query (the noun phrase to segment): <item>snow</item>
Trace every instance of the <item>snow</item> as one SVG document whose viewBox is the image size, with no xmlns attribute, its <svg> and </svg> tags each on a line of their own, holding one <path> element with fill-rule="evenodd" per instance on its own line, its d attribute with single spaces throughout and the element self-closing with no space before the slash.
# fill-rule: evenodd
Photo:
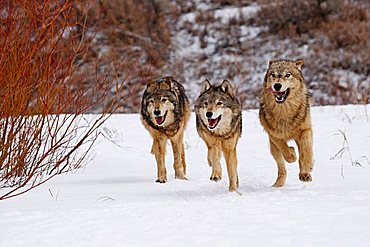
<svg viewBox="0 0 370 247">
<path fill-rule="evenodd" d="M 340 70 L 338 69 L 334 69 L 333 72 L 338 80 L 338 85 L 343 88 L 347 89 L 360 87 L 362 84 L 364 88 L 365 86 L 370 84 L 370 78 L 365 76 L 362 76 L 358 74 L 351 71 Z"/>
<path fill-rule="evenodd" d="M 267 136 L 259 123 L 257 110 L 243 111 L 243 134 L 237 147 L 239 164 L 240 194 L 229 192 L 224 160 L 222 158 L 223 178 L 218 184 L 209 180 L 211 170 L 206 163 L 206 147 L 196 133 L 194 114 L 191 118 L 185 135 L 189 181 L 174 180 L 172 152 L 169 143 L 167 157 L 168 184 L 155 184 L 156 169 L 155 158 L 150 154 L 151 138 L 140 122 L 139 115 L 113 115 L 104 126 L 103 131 L 111 139 L 101 138 L 95 146 L 93 159 L 85 168 L 72 174 L 60 175 L 47 183 L 23 195 L 0 202 L 1 246 L 168 246 L 298 246 L 369 246 L 370 208 L 370 126 L 369 121 L 370 105 L 312 107 L 315 164 L 312 183 L 304 184 L 298 180 L 298 162 L 287 165 L 288 175 L 286 186 L 279 189 L 271 187 L 276 177 L 276 166 L 269 152 Z M 341 156 L 331 159 L 341 148 L 349 146 Z M 339 130 L 345 133 L 348 143 L 344 143 Z M 350 154 L 354 162 L 359 161 L 360 165 L 351 164 Z"/>
<path fill-rule="evenodd" d="M 195 22 L 196 18 L 196 17 L 195 13 L 191 12 L 186 14 L 185 14 L 181 16 L 180 15 L 180 19 L 179 22 L 182 23 L 187 22 L 191 22 L 191 23 Z"/>
<path fill-rule="evenodd" d="M 247 18 L 250 16 L 254 16 L 256 13 L 260 8 L 259 6 L 253 5 L 252 6 L 248 6 L 240 8 L 241 7 L 231 7 L 219 9 L 215 10 L 215 15 L 214 13 L 215 18 L 220 19 L 221 23 L 224 24 L 228 24 L 231 19 L 233 18 L 238 19 L 243 18 Z"/>
</svg>

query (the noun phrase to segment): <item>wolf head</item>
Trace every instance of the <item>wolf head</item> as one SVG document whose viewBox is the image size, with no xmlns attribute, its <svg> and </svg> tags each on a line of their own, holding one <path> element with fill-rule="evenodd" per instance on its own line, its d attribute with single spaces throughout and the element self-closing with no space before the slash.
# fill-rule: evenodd
<svg viewBox="0 0 370 247">
<path fill-rule="evenodd" d="M 265 75 L 264 84 L 264 89 L 273 96 L 277 104 L 282 104 L 290 97 L 294 95 L 299 91 L 305 90 L 303 78 L 301 71 L 301 69 L 304 63 L 303 60 L 292 61 L 290 60 L 277 60 L 269 62 L 269 67 Z"/>
<path fill-rule="evenodd" d="M 208 131 L 221 135 L 229 132 L 239 120 L 241 113 L 240 105 L 238 100 L 234 95 L 232 86 L 226 79 L 218 86 L 214 86 L 207 80 L 203 83 L 201 93 L 197 100 L 195 104 L 195 109 L 198 122 L 199 121 L 206 127 Z"/>
<path fill-rule="evenodd" d="M 165 77 L 161 79 L 156 81 L 147 81 L 147 87 L 143 95 L 141 113 L 143 118 L 154 128 L 165 128 L 170 125 L 174 123 L 179 116 L 181 109 L 179 109 L 180 102 L 177 93 L 178 87 L 172 77 Z"/>
</svg>

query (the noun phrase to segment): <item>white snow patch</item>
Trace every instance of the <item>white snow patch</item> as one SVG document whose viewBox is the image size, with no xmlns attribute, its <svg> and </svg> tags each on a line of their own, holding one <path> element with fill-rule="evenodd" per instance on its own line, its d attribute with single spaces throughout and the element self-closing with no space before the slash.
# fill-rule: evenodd
<svg viewBox="0 0 370 247">
<path fill-rule="evenodd" d="M 286 186 L 280 189 L 271 188 L 276 176 L 276 166 L 269 152 L 268 139 L 259 122 L 257 109 L 243 112 L 243 134 L 238 145 L 238 169 L 241 195 L 228 192 L 228 182 L 225 163 L 222 158 L 223 178 L 218 184 L 209 180 L 211 170 L 206 161 L 207 153 L 205 145 L 196 132 L 194 115 L 192 115 L 185 134 L 186 154 L 189 181 L 174 180 L 172 151 L 169 144 L 166 159 L 168 184 L 155 184 L 156 172 L 155 158 L 150 154 L 151 137 L 141 124 L 139 115 L 113 115 L 104 126 L 104 131 L 119 147 L 102 138 L 95 147 L 95 157 L 89 165 L 75 174 L 61 175 L 24 195 L 0 202 L 1 235 L 0 242 L 2 247 L 33 246 L 168 246 L 285 246 L 368 246 L 370 239 L 368 231 L 370 227 L 370 163 L 370 132 L 369 123 L 370 105 L 312 107 L 315 164 L 312 183 L 304 184 L 298 180 L 299 163 L 287 164 L 288 176 Z M 345 131 L 353 160 L 358 160 L 362 166 L 352 165 L 349 151 L 345 151 L 341 158 L 331 159 L 343 146 L 343 137 L 337 130 Z"/>
<path fill-rule="evenodd" d="M 248 6 L 240 8 L 238 7 L 234 7 L 219 9 L 215 10 L 215 18 L 220 19 L 222 24 L 228 24 L 229 20 L 233 18 L 237 19 L 244 18 L 250 18 L 250 17 L 255 15 L 260 8 L 259 6 L 251 5 L 253 6 Z"/>
<path fill-rule="evenodd" d="M 189 12 L 191 13 L 184 14 L 180 17 L 179 22 L 181 23 L 188 22 L 195 23 L 195 19 L 196 15 L 194 12 Z"/>
<path fill-rule="evenodd" d="M 339 85 L 340 86 L 343 88 L 352 88 L 352 87 L 360 84 L 363 80 L 363 76 L 360 75 L 351 71 L 335 69 L 334 71 L 333 69 L 333 75 L 337 77 Z"/>
</svg>

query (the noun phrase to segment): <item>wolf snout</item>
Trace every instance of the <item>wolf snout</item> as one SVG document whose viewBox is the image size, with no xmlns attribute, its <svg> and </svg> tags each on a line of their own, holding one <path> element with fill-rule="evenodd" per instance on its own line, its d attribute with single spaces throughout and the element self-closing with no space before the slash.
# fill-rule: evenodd
<svg viewBox="0 0 370 247">
<path fill-rule="evenodd" d="M 161 113 L 161 111 L 157 109 L 155 109 L 154 112 L 153 112 L 155 116 L 159 116 Z"/>
<path fill-rule="evenodd" d="M 206 112 L 206 116 L 207 118 L 211 118 L 213 114 L 212 112 Z"/>
<path fill-rule="evenodd" d="M 273 86 L 273 87 L 275 91 L 279 91 L 282 87 L 282 84 L 280 83 L 275 83 Z"/>
</svg>

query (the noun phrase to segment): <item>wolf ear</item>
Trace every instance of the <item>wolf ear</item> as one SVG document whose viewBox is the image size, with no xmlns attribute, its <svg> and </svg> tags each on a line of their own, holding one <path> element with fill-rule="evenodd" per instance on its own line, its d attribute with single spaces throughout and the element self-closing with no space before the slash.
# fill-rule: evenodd
<svg viewBox="0 0 370 247">
<path fill-rule="evenodd" d="M 201 91 L 201 93 L 208 91 L 211 87 L 211 85 L 209 81 L 208 80 L 207 78 L 203 83 Z"/>
<path fill-rule="evenodd" d="M 168 86 L 170 90 L 172 90 L 174 86 L 173 79 L 173 77 L 167 76 L 163 78 L 164 83 Z"/>
<path fill-rule="evenodd" d="M 148 86 L 152 85 L 155 81 L 151 79 L 149 79 L 148 81 L 147 79 L 146 85 Z"/>
<path fill-rule="evenodd" d="M 299 70 L 301 70 L 303 65 L 304 65 L 304 61 L 302 59 L 298 59 L 300 60 L 295 61 L 295 64 Z"/>
<path fill-rule="evenodd" d="M 232 96 L 234 96 L 233 91 L 233 89 L 231 85 L 228 80 L 225 79 L 221 84 L 220 86 L 222 91 L 231 95 Z"/>
<path fill-rule="evenodd" d="M 269 66 L 269 67 L 274 63 L 277 61 L 275 60 L 271 60 L 268 62 Z"/>
</svg>

